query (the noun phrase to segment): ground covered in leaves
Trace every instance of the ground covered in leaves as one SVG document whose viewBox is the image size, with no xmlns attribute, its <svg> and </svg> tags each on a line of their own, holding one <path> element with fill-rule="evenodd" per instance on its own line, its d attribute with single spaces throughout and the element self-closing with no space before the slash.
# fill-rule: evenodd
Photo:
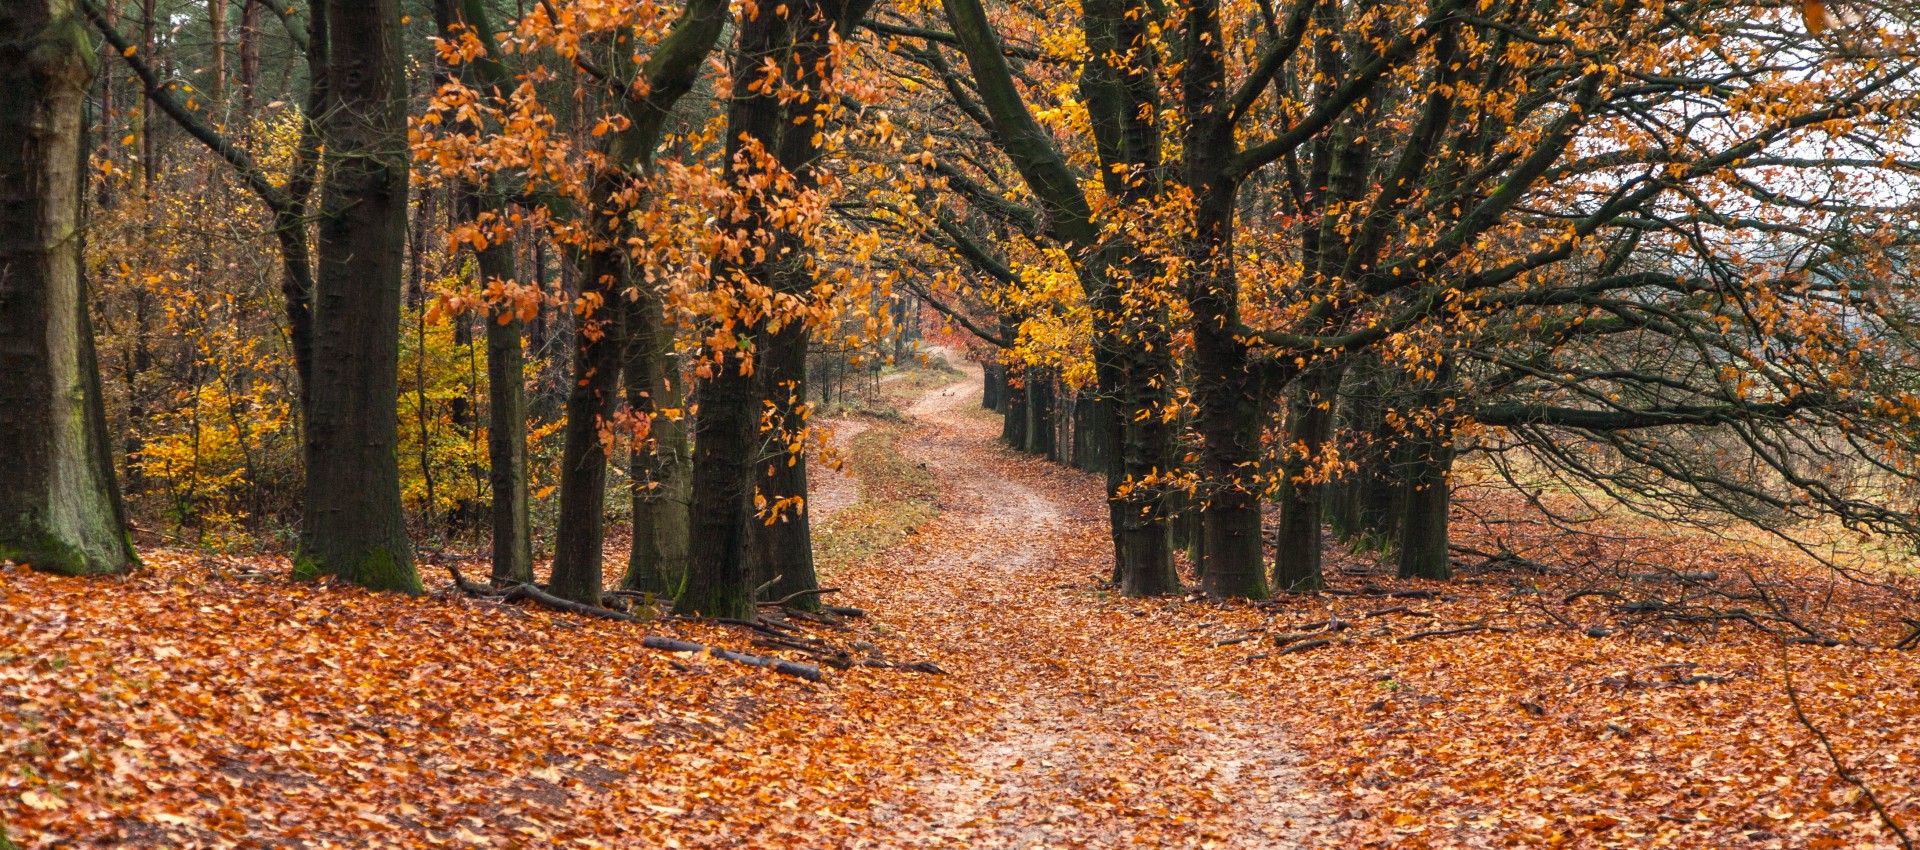
<svg viewBox="0 0 1920 850">
<path fill-rule="evenodd" d="M 1119 599 L 1101 580 L 1106 554 L 1099 480 L 995 447 L 996 420 L 978 411 L 978 374 L 920 395 L 903 420 L 863 418 L 839 440 L 859 477 L 828 486 L 822 545 L 834 602 L 871 613 L 836 623 L 795 622 L 785 636 L 689 621 L 605 622 L 472 598 L 446 587 L 417 600 L 287 579 L 285 563 L 211 560 L 183 550 L 146 552 L 150 569 L 126 579 L 74 580 L 0 568 L 0 816 L 22 846 L 311 847 L 1063 847 L 1570 846 L 1898 847 L 1872 806 L 1920 824 L 1920 660 L 1898 649 L 1906 589 L 1858 585 L 1768 562 L 1764 552 L 1692 537 L 1569 537 L 1532 524 L 1463 522 L 1462 542 L 1487 555 L 1448 585 L 1391 582 L 1370 556 L 1330 552 L 1334 593 L 1290 596 L 1259 604 Z M 641 648 L 643 634 L 817 662 L 780 642 L 833 646 L 847 658 L 897 665 L 828 667 L 819 684 L 709 657 Z M 1493 493 L 1463 506 L 1463 518 L 1525 514 Z M 1842 777 L 1812 730 L 1823 733 L 1855 782 Z M 1803 712 L 1795 713 L 1782 674 L 1789 668 Z M 927 660 L 945 675 L 896 666 Z"/>
</svg>

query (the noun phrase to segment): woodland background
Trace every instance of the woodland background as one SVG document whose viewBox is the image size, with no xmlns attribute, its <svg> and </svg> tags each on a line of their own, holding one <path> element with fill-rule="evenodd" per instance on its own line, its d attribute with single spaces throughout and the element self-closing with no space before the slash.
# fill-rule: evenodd
<svg viewBox="0 0 1920 850">
<path fill-rule="evenodd" d="M 22 296 L 0 305 L 0 457 L 20 471 L 0 507 L 9 717 L 0 814 L 24 843 L 342 841 L 360 826 L 314 822 L 290 788 L 331 788 L 300 727 L 373 730 L 334 757 L 362 772 L 358 813 L 399 842 L 630 841 L 591 822 L 614 799 L 649 839 L 723 843 L 751 826 L 799 845 L 1166 840 L 1264 846 L 1325 843 L 1910 846 L 1920 748 L 1910 697 L 1920 618 L 1910 560 L 1920 537 L 1916 22 L 1905 6 L 1870 2 L 1370 0 L 616 2 L 612 0 L 40 0 L 0 14 L 7 241 L 0 256 Z M 1194 775 L 1154 774 L 1192 799 L 1162 799 L 1133 779 L 1150 725 Z M 409 700 L 423 673 L 387 652 L 519 689 Z M 943 771 L 1020 774 L 1029 757 L 1051 769 L 990 793 L 937 780 Z M 380 691 L 290 721 L 286 693 Z M 458 805 L 393 796 L 418 784 L 476 794 Z M 505 617 L 540 635 L 492 659 Z M 676 786 L 637 792 L 624 783 L 658 761 Z M 538 714 L 539 729 L 470 723 L 505 710 Z M 537 738 L 538 763 L 478 742 Z M 624 710 L 667 731 L 628 734 L 605 718 Z M 641 673 L 617 684 L 588 674 L 611 659 Z M 403 726 L 426 750 L 388 763 Z M 224 770 L 230 788 L 196 796 L 184 789 Z M 253 630 L 259 661 L 222 650 Z"/>
</svg>

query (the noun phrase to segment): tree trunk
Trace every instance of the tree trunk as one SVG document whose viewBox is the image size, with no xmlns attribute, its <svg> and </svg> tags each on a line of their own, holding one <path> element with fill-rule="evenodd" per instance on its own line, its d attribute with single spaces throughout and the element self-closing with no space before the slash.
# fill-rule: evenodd
<svg viewBox="0 0 1920 850">
<path fill-rule="evenodd" d="M 1393 383 L 1387 368 L 1370 355 L 1354 366 L 1354 378 L 1345 383 L 1347 429 L 1353 436 L 1353 456 L 1357 468 L 1343 480 L 1345 515 L 1334 528 L 1342 539 L 1360 549 L 1385 550 L 1398 535 L 1403 483 L 1398 467 L 1400 441 L 1386 414 L 1392 402 Z"/>
<path fill-rule="evenodd" d="M 489 412 L 489 483 L 491 498 L 492 577 L 496 584 L 533 581 L 526 430 L 525 365 L 521 323 L 517 318 L 503 323 L 489 316 L 486 335 Z M 512 273 L 510 256 L 505 269 L 494 269 L 483 258 L 480 269 L 490 276 Z"/>
<path fill-rule="evenodd" d="M 211 40 L 209 60 L 210 82 L 208 94 L 216 107 L 224 105 L 226 97 L 227 11 L 227 0 L 207 0 L 207 20 Z"/>
<path fill-rule="evenodd" d="M 1172 430 L 1162 416 L 1168 397 L 1156 377 L 1171 374 L 1166 340 L 1157 337 L 1165 325 L 1154 328 L 1150 322 L 1136 325 L 1133 332 L 1144 344 L 1127 346 L 1111 334 L 1095 342 L 1096 376 L 1106 395 L 1097 401 L 1104 410 L 1105 443 L 1118 453 L 1105 472 L 1110 524 L 1115 549 L 1114 578 L 1127 596 L 1150 596 L 1177 593 L 1182 591 L 1173 559 L 1166 490 L 1163 485 L 1149 483 L 1172 468 Z"/>
<path fill-rule="evenodd" d="M 513 304 L 494 305 L 494 314 L 485 317 L 489 423 L 488 436 L 492 558 L 491 578 L 496 585 L 533 581 L 526 436 L 525 357 L 522 341 L 522 322 L 513 315 Z M 490 217 L 496 225 L 504 226 L 502 203 L 489 186 L 461 182 L 454 187 L 453 212 L 456 224 Z M 488 44 L 494 33 L 481 0 L 435 0 L 433 5 L 437 29 L 444 34 L 459 26 L 469 26 Z M 514 280 L 517 272 L 512 239 L 495 238 L 475 254 L 481 284 Z M 453 70 L 469 88 L 482 91 L 511 84 L 503 69 L 489 54 L 461 64 Z"/>
<path fill-rule="evenodd" d="M 1409 459 L 1411 470 L 1404 485 L 1405 517 L 1401 532 L 1397 567 L 1398 577 L 1449 580 L 1452 576 L 1449 554 L 1449 516 L 1450 496 L 1449 475 L 1455 452 L 1449 433 L 1418 439 Z"/>
<path fill-rule="evenodd" d="M 259 19 L 263 0 L 243 0 L 239 38 L 239 85 L 241 93 L 240 115 L 250 116 L 254 114 L 255 99 L 260 78 L 260 63 L 261 55 Z"/>
<path fill-rule="evenodd" d="M 819 588 L 812 555 L 805 433 L 807 427 L 805 351 L 810 337 L 802 321 L 792 321 L 767 336 L 760 352 L 755 377 L 760 395 L 771 407 L 771 430 L 762 434 L 756 477 L 756 492 L 770 511 L 783 500 L 799 498 L 799 504 L 788 503 L 771 516 L 756 517 L 749 526 L 749 543 L 755 586 L 768 585 L 768 599 L 779 599 L 799 591 Z M 797 598 L 794 605 L 817 607 L 817 596 Z M 778 282 L 789 271 L 776 271 L 776 292 L 784 289 Z"/>
<path fill-rule="evenodd" d="M 1074 443 L 1074 423 L 1078 415 L 1078 403 L 1075 397 L 1067 393 L 1056 375 L 1050 385 L 1049 391 L 1055 412 L 1051 426 L 1052 440 L 1048 457 L 1052 462 L 1068 464 Z"/>
<path fill-rule="evenodd" d="M 586 295 L 599 298 L 599 306 L 591 315 L 582 317 L 575 338 L 572 386 L 566 401 L 559 502 L 550 590 L 556 597 L 597 606 L 604 588 L 604 506 L 608 450 L 602 439 L 603 429 L 611 429 L 617 402 L 624 349 L 622 296 L 625 264 L 614 248 L 615 234 L 599 227 L 604 218 L 596 214 L 595 247 L 585 252 L 582 287 Z M 605 187 L 595 190 L 595 198 L 614 198 L 613 188 Z M 619 179 L 610 175 L 602 183 Z"/>
<path fill-rule="evenodd" d="M 676 613 L 751 619 L 756 613 L 748 546 L 748 523 L 752 521 L 755 467 L 762 461 L 759 394 L 756 390 L 751 352 L 737 347 L 703 352 L 710 361 L 709 374 L 698 382 L 699 416 L 696 427 L 692 490 L 694 529 L 687 580 L 675 606 Z M 763 151 L 777 150 L 786 112 L 773 92 L 736 86 L 728 108 L 726 156 L 729 162 L 742 162 L 755 144 Z M 791 31 L 782 15 L 764 7 L 738 25 L 732 68 L 736 79 L 746 79 L 769 61 L 777 63 Z M 772 288 L 772 269 L 765 257 L 755 258 L 750 246 L 733 262 L 716 269 L 714 286 L 741 289 L 757 286 Z M 772 233 L 775 228 L 766 218 L 766 199 L 755 195 L 748 198 L 749 219 L 735 225 L 744 233 Z M 734 338 L 765 340 L 764 320 L 742 317 Z M 757 177 L 751 169 L 741 180 Z"/>
<path fill-rule="evenodd" d="M 633 540 L 623 587 L 670 598 L 685 576 L 690 539 L 689 482 L 690 452 L 685 392 L 672 350 L 672 330 L 666 326 L 661 304 L 648 294 L 628 304 L 629 351 L 625 371 L 627 402 L 637 416 L 649 416 L 650 425 L 647 439 L 635 448 L 631 458 Z"/>
<path fill-rule="evenodd" d="M 1021 449 L 1031 455 L 1051 455 L 1053 448 L 1054 425 L 1053 420 L 1054 408 L 1052 394 L 1053 384 L 1051 374 L 1048 370 L 1030 368 L 1027 372 L 1025 409 L 1027 420 L 1025 427 L 1025 442 Z"/>
<path fill-rule="evenodd" d="M 983 384 L 982 407 L 988 410 L 999 411 L 1004 407 L 1003 399 L 1006 388 L 1006 376 L 1004 367 L 994 362 L 983 363 Z"/>
<path fill-rule="evenodd" d="M 70 0 L 12 0 L 0 6 L 0 464 L 8 470 L 5 486 L 0 488 L 0 556 L 47 571 L 73 575 L 121 572 L 137 563 L 126 534 L 124 511 L 114 479 L 82 273 L 80 215 L 83 187 L 83 109 L 95 58 L 84 20 Z"/>
<path fill-rule="evenodd" d="M 1399 577 L 1447 580 L 1452 577 L 1448 551 L 1450 489 L 1449 478 L 1456 451 L 1453 444 L 1452 418 L 1443 411 L 1452 372 L 1451 357 L 1442 359 L 1431 383 L 1421 389 L 1418 398 L 1429 416 L 1409 435 L 1406 456 L 1407 469 L 1402 499 L 1405 506 L 1397 568 Z"/>
<path fill-rule="evenodd" d="M 1008 447 L 1021 452 L 1026 447 L 1029 416 L 1027 411 L 1028 401 L 1028 375 L 1014 373 L 1014 369 L 1010 367 L 1008 380 L 1003 398 L 1003 421 L 1002 440 Z"/>
<path fill-rule="evenodd" d="M 1342 363 L 1321 363 L 1312 366 L 1293 383 L 1285 444 L 1293 451 L 1282 465 L 1278 499 L 1280 511 L 1273 572 L 1274 587 L 1286 590 L 1317 590 L 1325 586 L 1321 568 L 1322 530 L 1327 486 L 1317 469 L 1326 443 L 1334 436 L 1335 402 L 1343 371 Z"/>
<path fill-rule="evenodd" d="M 398 325 L 405 246 L 408 164 L 400 15 L 397 0 L 331 0 L 323 5 L 327 31 L 328 107 L 320 116 L 326 147 L 326 177 L 319 217 L 319 276 L 313 315 L 313 375 L 306 450 L 308 482 L 296 575 L 334 575 L 365 587 L 419 593 L 421 586 L 403 516 L 397 462 Z"/>
</svg>

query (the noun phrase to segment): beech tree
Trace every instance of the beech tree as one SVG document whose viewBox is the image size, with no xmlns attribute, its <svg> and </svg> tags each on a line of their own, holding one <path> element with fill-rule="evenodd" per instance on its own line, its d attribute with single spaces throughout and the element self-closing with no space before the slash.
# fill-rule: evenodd
<svg viewBox="0 0 1920 850">
<path fill-rule="evenodd" d="M 317 117 L 325 147 L 325 176 L 318 216 L 318 275 L 313 310 L 313 363 L 306 440 L 307 482 L 295 573 L 306 575 L 334 575 L 369 588 L 419 592 L 421 587 L 402 510 L 397 455 L 398 339 L 409 171 L 400 11 L 397 0 L 331 0 L 320 7 L 327 40 L 312 47 L 326 53 L 327 81 Z"/>
<path fill-rule="evenodd" d="M 8 485 L 0 490 L 0 557 L 52 572 L 82 574 L 121 572 L 136 564 L 113 471 L 81 264 L 82 235 L 83 109 L 95 58 L 81 12 L 68 0 L 7 3 L 0 11 L 0 460 L 8 470 Z"/>
<path fill-rule="evenodd" d="M 519 305 L 507 299 L 494 299 L 485 318 L 489 427 L 489 482 L 491 494 L 492 579 L 496 584 L 533 581 L 526 438 L 527 411 L 523 374 L 525 363 Z M 485 243 L 472 252 L 483 287 L 499 289 L 514 282 L 515 272 L 508 210 L 497 178 L 488 181 L 460 180 L 456 186 L 451 228 L 485 228 Z M 434 0 L 434 19 L 443 38 L 473 31 L 486 52 L 451 66 L 465 88 L 499 97 L 513 84 L 502 63 L 492 53 L 495 34 L 484 4 L 478 0 Z M 476 131 L 469 120 L 461 130 Z"/>
</svg>

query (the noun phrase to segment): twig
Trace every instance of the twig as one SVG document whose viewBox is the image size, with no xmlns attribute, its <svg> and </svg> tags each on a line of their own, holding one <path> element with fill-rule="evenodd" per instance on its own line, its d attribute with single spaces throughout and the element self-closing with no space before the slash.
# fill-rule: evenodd
<svg viewBox="0 0 1920 850">
<path fill-rule="evenodd" d="M 1407 642 L 1424 638 L 1450 636 L 1484 631 L 1488 632 L 1507 633 L 1514 632 L 1511 628 L 1491 626 L 1483 623 L 1454 628 L 1430 630 L 1412 633 L 1398 638 L 1397 642 Z"/>
<path fill-rule="evenodd" d="M 1282 656 L 1305 651 L 1325 646 L 1335 642 L 1336 637 L 1326 637 L 1318 639 L 1306 641 L 1285 646 L 1275 651 L 1273 655 Z"/>
<path fill-rule="evenodd" d="M 758 605 L 765 607 L 780 607 L 797 598 L 804 596 L 817 594 L 821 595 L 841 592 L 841 588 L 817 588 L 798 591 L 787 595 L 778 600 L 758 603 Z"/>
<path fill-rule="evenodd" d="M 1783 641 L 1780 645 L 1780 652 L 1785 690 L 1796 718 L 1816 739 L 1834 767 L 1837 775 L 1843 780 L 1859 789 L 1882 821 L 1896 836 L 1902 846 L 1908 850 L 1914 850 L 1915 844 L 1904 829 L 1891 815 L 1868 784 L 1852 772 L 1841 759 L 1827 735 L 1810 720 L 1801 703 L 1792 681 L 1792 674 L 1787 643 Z"/>
</svg>

